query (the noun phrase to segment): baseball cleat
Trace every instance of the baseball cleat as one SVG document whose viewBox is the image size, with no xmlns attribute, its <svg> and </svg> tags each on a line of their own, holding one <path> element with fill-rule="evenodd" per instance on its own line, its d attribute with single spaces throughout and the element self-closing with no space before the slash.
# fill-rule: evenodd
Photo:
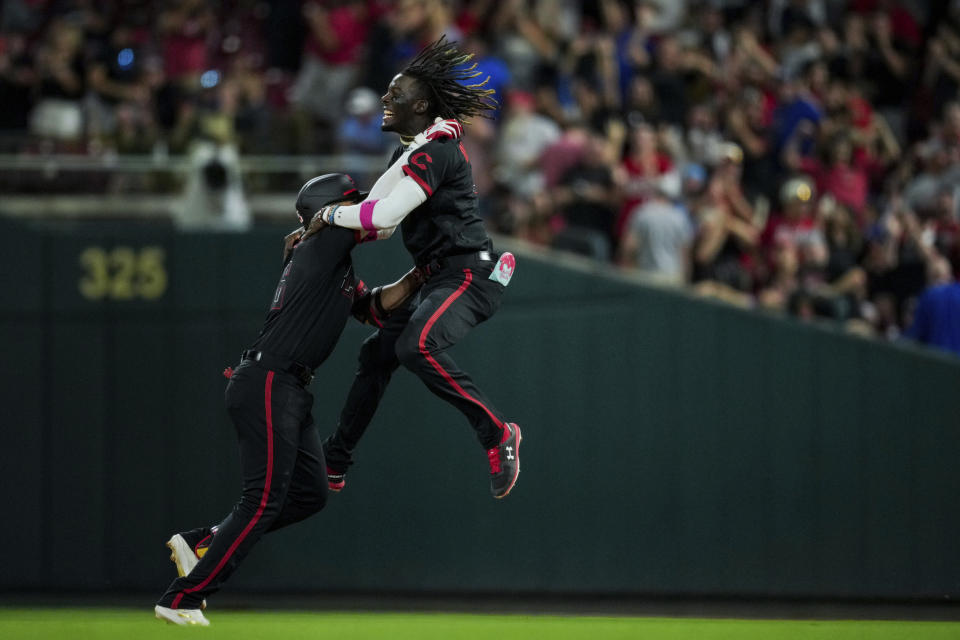
<svg viewBox="0 0 960 640">
<path fill-rule="evenodd" d="M 171 551 L 170 558 L 176 566 L 178 574 L 181 577 L 188 575 L 200 560 L 192 547 L 186 540 L 183 534 L 174 534 L 167 542 L 166 545 Z"/>
<path fill-rule="evenodd" d="M 183 626 L 209 626 L 210 622 L 205 617 L 203 613 L 200 609 L 173 609 L 157 605 L 155 607 L 155 617 L 170 623 Z"/>
<path fill-rule="evenodd" d="M 491 492 L 494 498 L 500 499 L 509 494 L 516 482 L 520 471 L 519 454 L 519 446 L 522 439 L 519 426 L 514 423 L 506 423 L 503 429 L 504 433 L 501 443 L 496 447 L 487 450 L 490 469 Z"/>
<path fill-rule="evenodd" d="M 165 544 L 171 551 L 171 560 L 176 564 L 179 576 L 183 577 L 190 573 L 199 560 L 204 556 L 219 527 L 215 526 L 211 528 L 204 527 L 176 534 Z"/>
<path fill-rule="evenodd" d="M 340 492 L 345 486 L 345 472 L 339 472 L 328 466 L 327 469 L 327 474 L 329 489 L 334 492 Z"/>
<path fill-rule="evenodd" d="M 189 574 L 206 552 L 215 533 L 215 529 L 197 529 L 187 532 L 175 534 L 167 541 L 166 545 L 171 551 L 170 558 L 176 566 L 178 574 L 181 578 Z M 202 602 L 201 608 L 205 609 L 207 605 L 205 598 Z"/>
</svg>

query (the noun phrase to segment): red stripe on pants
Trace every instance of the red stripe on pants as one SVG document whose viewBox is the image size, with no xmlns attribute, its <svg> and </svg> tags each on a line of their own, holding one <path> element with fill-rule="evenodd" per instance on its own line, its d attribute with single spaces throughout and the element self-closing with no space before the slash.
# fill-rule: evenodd
<svg viewBox="0 0 960 640">
<path fill-rule="evenodd" d="M 496 418 L 488 408 L 479 401 L 471 396 L 448 374 L 428 351 L 425 344 L 428 333 L 437 320 L 468 287 L 472 281 L 472 272 L 468 269 L 464 269 L 465 275 L 464 281 L 456 291 L 450 295 L 430 317 L 421 332 L 418 343 L 419 351 L 441 375 L 461 396 L 475 404 L 485 411 L 498 428 L 504 429 L 503 423 Z"/>
<path fill-rule="evenodd" d="M 267 453 L 266 476 L 263 492 L 258 508 L 252 519 L 230 546 L 224 556 L 209 575 L 199 584 L 194 587 L 184 590 L 177 594 L 172 603 L 171 608 L 176 610 L 180 601 L 185 594 L 192 593 L 204 588 L 219 573 L 238 547 L 261 518 L 267 504 L 271 485 L 273 461 L 273 433 L 271 399 L 272 395 L 272 383 L 274 375 L 274 371 L 267 371 L 265 387 L 265 412 L 267 443 Z"/>
</svg>

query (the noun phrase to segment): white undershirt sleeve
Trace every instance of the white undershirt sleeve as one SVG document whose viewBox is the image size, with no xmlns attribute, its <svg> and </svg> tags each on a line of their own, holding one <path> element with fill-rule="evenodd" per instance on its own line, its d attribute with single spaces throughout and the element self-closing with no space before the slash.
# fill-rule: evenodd
<svg viewBox="0 0 960 640">
<path fill-rule="evenodd" d="M 380 199 L 368 198 L 360 204 L 340 206 L 334 213 L 334 222 L 336 226 L 367 231 L 390 229 L 397 226 L 408 214 L 427 200 L 427 195 L 419 185 L 409 176 L 405 176 L 397 182 L 386 196 Z"/>
</svg>

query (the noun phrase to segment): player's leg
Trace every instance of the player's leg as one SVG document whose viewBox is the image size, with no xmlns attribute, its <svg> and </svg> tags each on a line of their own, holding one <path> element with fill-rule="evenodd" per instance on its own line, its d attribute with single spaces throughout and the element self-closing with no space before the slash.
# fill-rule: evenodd
<svg viewBox="0 0 960 640">
<path fill-rule="evenodd" d="M 400 362 L 424 381 L 430 391 L 457 407 L 467 418 L 485 449 L 495 446 L 500 440 L 505 419 L 478 388 L 468 374 L 461 370 L 445 351 L 464 337 L 471 329 L 491 316 L 499 307 L 501 292 L 495 288 L 501 285 L 483 279 L 471 269 L 439 274 L 427 282 L 422 292 L 422 299 L 396 343 L 396 354 Z"/>
<path fill-rule="evenodd" d="M 343 487 L 344 475 L 353 461 L 353 453 L 374 415 L 392 376 L 399 365 L 395 352 L 396 340 L 406 325 L 413 308 L 409 306 L 394 311 L 381 329 L 367 338 L 362 345 L 358 358 L 358 367 L 346 400 L 340 414 L 336 432 L 323 443 L 330 479 L 330 488 L 337 491 Z"/>
<path fill-rule="evenodd" d="M 452 404 L 463 413 L 475 431 L 481 444 L 487 452 L 491 471 L 491 488 L 495 497 L 503 497 L 512 489 L 519 471 L 519 456 L 520 430 L 496 409 L 467 373 L 461 370 L 446 350 L 464 337 L 473 327 L 491 317 L 499 307 L 503 291 L 502 285 L 487 278 L 489 271 L 465 269 L 461 271 L 441 274 L 424 286 L 420 303 L 396 343 L 396 354 L 400 362 L 418 376 L 434 394 Z"/>
<path fill-rule="evenodd" d="M 326 504 L 328 495 L 324 454 L 319 433 L 310 416 L 301 430 L 301 440 L 285 501 L 280 513 L 274 521 L 269 530 L 271 532 L 307 518 L 323 509 Z"/>
<path fill-rule="evenodd" d="M 311 396 L 286 376 L 280 376 L 254 365 L 243 365 L 234 372 L 226 392 L 227 407 L 238 435 L 243 483 L 243 494 L 231 512 L 220 525 L 206 552 L 189 574 L 175 579 L 158 602 L 158 615 L 175 622 L 169 610 L 198 610 L 203 599 L 219 589 L 262 535 L 269 529 L 280 512 L 285 499 L 300 443 L 301 424 L 310 411 Z"/>
</svg>

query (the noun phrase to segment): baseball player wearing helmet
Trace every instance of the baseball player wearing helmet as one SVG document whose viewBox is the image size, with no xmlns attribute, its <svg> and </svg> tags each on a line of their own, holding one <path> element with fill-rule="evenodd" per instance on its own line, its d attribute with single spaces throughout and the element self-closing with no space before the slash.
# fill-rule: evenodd
<svg viewBox="0 0 960 640">
<path fill-rule="evenodd" d="M 427 281 L 408 304 L 397 310 L 362 346 L 357 373 L 334 434 L 325 441 L 330 489 L 341 490 L 357 445 L 374 414 L 391 377 L 401 363 L 417 375 L 433 393 L 452 404 L 466 416 L 487 454 L 492 496 L 503 499 L 515 485 L 519 471 L 520 427 L 506 420 L 446 352 L 473 328 L 496 313 L 515 266 L 514 257 L 508 253 L 496 256 L 477 210 L 477 199 L 469 158 L 460 140 L 463 120 L 472 116 L 488 117 L 497 104 L 482 82 L 474 80 L 481 74 L 468 64 L 471 57 L 443 38 L 426 47 L 390 84 L 382 100 L 384 110 L 382 130 L 398 132 L 402 141 L 387 169 L 361 204 L 324 207 L 313 220 L 370 234 L 386 232 L 400 224 L 405 245 Z"/>
<path fill-rule="evenodd" d="M 262 535 L 297 522 L 323 509 L 327 499 L 324 452 L 311 415 L 313 396 L 307 389 L 318 366 L 329 356 L 351 313 L 362 321 L 379 326 L 419 286 L 420 276 L 414 269 L 396 283 L 370 290 L 354 274 L 350 252 L 357 242 L 377 236 L 329 226 L 301 240 L 302 228 L 285 238 L 283 270 L 263 326 L 250 348 L 243 351 L 239 365 L 223 372 L 229 378 L 224 399 L 239 440 L 244 491 L 230 514 L 216 527 L 203 527 L 174 535 L 168 543 L 180 577 L 174 580 L 155 606 L 156 617 L 178 624 L 207 626 L 208 622 L 201 611 L 205 598 L 219 589 Z M 361 196 L 349 175 L 329 174 L 309 181 L 298 194 L 297 207 L 299 216 L 333 203 L 357 202 Z"/>
</svg>

